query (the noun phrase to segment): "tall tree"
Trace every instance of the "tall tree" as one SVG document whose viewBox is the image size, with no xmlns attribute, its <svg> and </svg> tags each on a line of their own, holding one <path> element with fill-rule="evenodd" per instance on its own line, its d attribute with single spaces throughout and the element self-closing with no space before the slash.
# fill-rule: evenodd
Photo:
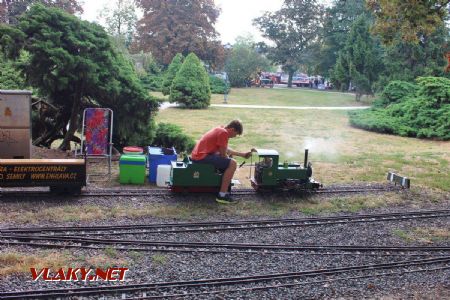
<svg viewBox="0 0 450 300">
<path fill-rule="evenodd" d="M 56 138 L 64 138 L 61 149 L 70 149 L 70 143 L 77 128 L 82 106 L 100 106 L 112 108 L 115 113 L 115 123 L 113 135 L 114 143 L 119 146 L 127 143 L 146 144 L 150 142 L 153 135 L 151 113 L 157 110 L 157 101 L 150 97 L 140 84 L 132 65 L 123 55 L 112 47 L 110 39 L 102 27 L 79 19 L 58 9 L 48 8 L 39 4 L 34 5 L 21 16 L 18 26 L 0 25 L 0 50 L 14 60 L 23 48 L 30 57 L 18 67 L 26 75 L 27 83 L 36 89 L 39 94 L 47 98 L 51 104 L 59 109 L 51 128 L 34 141 L 35 145 L 49 146 Z"/>
<path fill-rule="evenodd" d="M 387 44 L 393 43 L 399 37 L 406 42 L 418 43 L 423 36 L 428 36 L 444 25 L 448 12 L 450 0 L 429 0 L 425 1 L 409 0 L 367 0 L 367 5 L 374 13 L 376 17 L 376 21 L 373 30 L 382 37 L 382 41 Z"/>
<path fill-rule="evenodd" d="M 244 87 L 250 80 L 256 76 L 258 71 L 267 70 L 270 66 L 269 60 L 260 53 L 258 53 L 255 43 L 251 37 L 238 37 L 235 43 L 231 49 L 225 64 L 225 70 L 227 73 L 231 86 L 236 87 Z"/>
<path fill-rule="evenodd" d="M 137 30 L 137 49 L 151 52 L 157 60 L 166 65 L 168 65 L 173 57 L 179 52 L 185 56 L 192 52 L 196 53 L 200 59 L 206 61 L 210 64 L 214 64 L 214 58 L 210 57 L 210 47 L 221 47 L 220 43 L 214 43 L 217 39 L 217 33 L 214 27 L 220 12 L 220 11 L 215 5 L 213 0 L 193 0 L 189 1 L 169 0 L 136 0 L 137 5 L 143 10 L 143 18 L 138 21 Z"/>
<path fill-rule="evenodd" d="M 450 34 L 448 28 L 442 26 L 429 36 L 423 36 L 420 42 L 416 43 L 403 40 L 399 38 L 391 44 L 385 46 L 384 63 L 386 68 L 379 83 L 380 88 L 384 86 L 390 81 L 395 80 L 400 80 L 412 82 L 419 76 L 450 76 L 450 74 L 445 74 L 446 61 L 445 54 L 450 50 L 450 46 L 448 43 L 450 39 Z"/>
<path fill-rule="evenodd" d="M 78 0 L 0 0 L 0 22 L 10 24 L 18 24 L 17 18 L 28 9 L 31 5 L 36 3 L 40 3 L 46 6 L 52 7 L 56 7 L 62 9 L 71 14 L 82 13 L 83 11 L 82 6 L 78 2 Z"/>
<path fill-rule="evenodd" d="M 369 13 L 366 7 L 366 0 L 334 0 L 331 6 L 326 9 L 323 30 L 321 34 L 321 40 L 319 52 L 315 52 L 315 57 L 317 62 L 319 74 L 329 74 L 336 63 L 339 51 L 344 48 L 347 36 L 353 23 L 360 15 L 365 14 L 369 19 Z"/>
<path fill-rule="evenodd" d="M 356 99 L 358 102 L 363 94 L 372 94 L 372 87 L 382 69 L 380 48 L 376 44 L 369 31 L 369 24 L 364 16 L 360 16 L 353 24 L 346 41 L 346 45 L 339 55 L 332 78 L 333 82 L 339 87 L 343 88 L 347 87 L 351 84 L 356 88 Z"/>
<path fill-rule="evenodd" d="M 131 43 L 133 35 L 135 32 L 137 19 L 136 8 L 133 0 L 117 0 L 113 3 L 109 3 L 103 7 L 102 11 L 100 14 L 100 18 L 104 19 L 106 24 L 106 29 L 108 33 L 123 40 L 125 44 L 128 48 Z"/>
<path fill-rule="evenodd" d="M 319 33 L 322 26 L 323 8 L 316 0 L 285 0 L 281 9 L 275 12 L 267 12 L 262 16 L 254 20 L 254 24 L 259 28 L 263 36 L 274 43 L 275 47 L 268 47 L 268 57 L 273 61 L 282 65 L 284 70 L 289 74 L 288 86 L 292 87 L 292 77 L 306 55 L 309 55 L 309 50 L 318 40 Z"/>
</svg>

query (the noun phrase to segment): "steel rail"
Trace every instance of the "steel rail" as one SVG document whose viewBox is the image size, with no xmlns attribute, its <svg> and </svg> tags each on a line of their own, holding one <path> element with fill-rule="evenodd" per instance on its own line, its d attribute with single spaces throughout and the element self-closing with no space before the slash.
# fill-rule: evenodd
<svg viewBox="0 0 450 300">
<path fill-rule="evenodd" d="M 240 254 L 251 255 L 255 254 L 274 255 L 286 254 L 286 255 L 323 256 L 333 255 L 348 256 L 365 256 L 388 257 L 422 257 L 426 256 L 441 257 L 445 256 L 441 250 L 441 255 L 436 255 L 437 250 L 432 253 L 426 253 L 426 250 L 422 249 L 417 250 L 418 253 L 408 253 L 400 251 L 392 253 L 394 251 L 389 251 L 385 253 L 377 251 L 363 252 L 345 252 L 343 249 L 342 252 L 332 252 L 321 249 L 321 250 L 310 249 L 304 250 L 295 250 L 287 251 L 281 250 L 275 251 L 271 251 L 264 249 L 232 250 L 209 249 L 195 248 L 181 249 L 183 248 L 140 248 L 119 246 L 121 247 L 102 246 L 96 245 L 92 246 L 77 244 L 58 244 L 26 242 L 19 242 L 1 241 L 0 239 L 0 244 L 8 246 L 26 246 L 44 248 L 59 248 L 66 249 L 66 248 L 103 250 L 112 249 L 119 251 L 153 252 L 176 253 L 199 253 L 222 254 Z M 416 250 L 409 250 L 410 252 L 414 252 Z"/>
<path fill-rule="evenodd" d="M 167 196 L 171 195 L 173 196 L 181 194 L 179 193 L 173 193 L 168 188 L 164 189 L 158 189 L 109 189 L 83 190 L 79 195 L 68 195 L 54 194 L 61 196 L 86 197 L 98 197 L 109 196 L 113 197 L 122 196 Z M 394 191 L 403 190 L 397 186 L 387 185 L 386 186 L 370 187 L 349 187 L 341 188 L 337 187 L 316 189 L 317 190 L 293 191 L 280 191 L 278 192 L 294 193 L 305 192 L 312 195 L 315 194 L 340 193 L 354 193 L 375 192 Z M 0 197 L 49 197 L 49 191 L 16 191 L 0 190 Z M 250 195 L 256 195 L 259 193 L 252 189 L 233 189 L 232 193 L 237 196 Z M 275 193 L 275 191 L 268 191 L 262 194 L 268 194 Z"/>
<path fill-rule="evenodd" d="M 429 218 L 446 217 L 450 216 L 450 210 L 430 210 L 428 211 L 418 211 L 400 212 L 377 214 L 350 215 L 310 218 L 288 218 L 276 219 L 229 221 L 203 222 L 160 223 L 146 224 L 122 225 L 92 226 L 84 226 L 70 227 L 66 226 L 52 227 L 18 227 L 0 228 L 0 233 L 33 233 L 56 232 L 76 232 L 107 231 L 109 235 L 117 235 L 122 233 L 108 231 L 141 229 L 157 229 L 152 231 L 140 232 L 126 232 L 123 234 L 140 233 L 172 233 L 181 232 L 204 231 L 236 230 L 241 229 L 266 229 L 284 227 L 296 227 L 326 225 L 349 223 L 392 221 L 400 221 L 414 219 Z M 180 231 L 173 228 L 185 228 Z M 239 226 L 248 226 L 246 227 L 237 227 Z"/>
<path fill-rule="evenodd" d="M 426 269 L 421 269 L 409 270 L 398 272 L 379 273 L 367 275 L 345 277 L 341 277 L 333 279 L 308 281 L 283 284 L 267 285 L 255 287 L 235 289 L 219 290 L 198 292 L 196 293 L 169 294 L 150 296 L 127 298 L 127 300 L 137 300 L 160 299 L 172 298 L 176 297 L 185 298 L 191 296 L 197 296 L 217 294 L 229 294 L 237 292 L 246 292 L 258 290 L 265 290 L 281 288 L 288 288 L 295 287 L 303 285 L 307 285 L 327 283 L 340 281 L 357 280 L 370 278 L 387 276 L 402 275 L 412 273 L 417 273 L 439 271 L 450 269 L 450 266 L 445 267 Z"/>
<path fill-rule="evenodd" d="M 87 244 L 125 245 L 134 245 L 160 247 L 205 248 L 247 249 L 286 250 L 316 250 L 329 250 L 360 251 L 421 251 L 450 251 L 450 246 L 403 246 L 399 247 L 385 246 L 370 246 L 334 245 L 304 245 L 278 244 L 239 243 L 217 243 L 195 242 L 150 241 L 146 240 L 130 240 L 102 239 L 85 237 L 67 236 L 60 236 L 56 237 L 52 236 L 26 235 L 0 235 L 0 239 L 23 241 L 40 241 L 67 242 Z"/>
<path fill-rule="evenodd" d="M 386 263 L 353 266 L 294 272 L 282 273 L 276 273 L 248 276 L 194 280 L 137 284 L 108 286 L 76 288 L 72 288 L 53 290 L 34 290 L 14 292 L 0 292 L 0 299 L 18 299 L 41 298 L 47 299 L 51 297 L 68 297 L 104 294 L 109 293 L 127 293 L 145 290 L 157 290 L 163 288 L 190 288 L 244 284 L 293 279 L 305 277 L 326 276 L 356 272 L 381 270 L 438 264 L 446 263 L 450 263 L 450 256 L 440 258 L 433 258 Z"/>
</svg>

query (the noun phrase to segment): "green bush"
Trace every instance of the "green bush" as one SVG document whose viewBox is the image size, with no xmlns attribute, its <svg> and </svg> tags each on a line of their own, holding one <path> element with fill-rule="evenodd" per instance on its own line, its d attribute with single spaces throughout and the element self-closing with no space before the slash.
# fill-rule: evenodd
<svg viewBox="0 0 450 300">
<path fill-rule="evenodd" d="M 178 52 L 173 58 L 166 72 L 162 82 L 162 87 L 161 92 L 162 90 L 163 95 L 169 95 L 170 93 L 170 89 L 175 78 L 177 73 L 181 67 L 183 62 L 183 55 L 179 53 Z"/>
<path fill-rule="evenodd" d="M 190 137 L 185 134 L 180 127 L 174 124 L 164 123 L 159 123 L 156 131 L 156 135 L 152 143 L 153 145 L 168 148 L 175 147 L 178 153 L 185 152 L 191 152 L 195 145 L 195 141 Z"/>
<path fill-rule="evenodd" d="M 161 74 L 153 74 L 148 73 L 144 74 L 140 74 L 139 78 L 143 87 L 150 91 L 162 91 L 162 87 L 164 78 Z"/>
<path fill-rule="evenodd" d="M 359 111 L 353 111 L 349 113 L 351 125 L 360 128 L 373 131 L 411 137 L 426 138 L 430 138 L 444 140 L 450 140 L 450 79 L 441 77 L 423 77 L 416 80 L 417 86 L 407 84 L 399 82 L 388 85 L 383 93 L 383 98 L 386 103 L 386 107 L 377 106 L 367 110 Z M 408 92 L 408 87 L 413 93 Z M 391 101 L 390 105 L 387 101 Z"/>
<path fill-rule="evenodd" d="M 213 75 L 209 75 L 209 80 L 211 92 L 213 94 L 224 94 L 229 92 L 229 85 L 222 79 L 218 77 Z"/>
<path fill-rule="evenodd" d="M 210 103 L 211 94 L 208 75 L 205 69 L 198 58 L 194 53 L 190 53 L 186 58 L 183 64 L 177 74 L 172 84 L 169 98 L 170 102 L 176 102 L 188 108 L 193 108 L 197 109 L 202 108 L 207 108 Z"/>
<path fill-rule="evenodd" d="M 417 86 L 409 82 L 401 81 L 396 80 L 391 82 L 387 85 L 382 93 L 381 98 L 377 102 L 378 105 L 384 107 L 390 104 L 399 102 L 406 97 L 414 95 L 417 90 Z"/>
</svg>

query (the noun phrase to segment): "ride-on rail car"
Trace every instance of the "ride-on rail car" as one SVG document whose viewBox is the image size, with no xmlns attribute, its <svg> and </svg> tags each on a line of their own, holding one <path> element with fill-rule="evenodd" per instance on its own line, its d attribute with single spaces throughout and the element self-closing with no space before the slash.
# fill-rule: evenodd
<svg viewBox="0 0 450 300">
<path fill-rule="evenodd" d="M 50 192 L 68 194 L 80 194 L 83 186 L 86 186 L 86 163 L 85 159 L 0 159 L 0 187 L 33 187 L 50 186 Z"/>
</svg>

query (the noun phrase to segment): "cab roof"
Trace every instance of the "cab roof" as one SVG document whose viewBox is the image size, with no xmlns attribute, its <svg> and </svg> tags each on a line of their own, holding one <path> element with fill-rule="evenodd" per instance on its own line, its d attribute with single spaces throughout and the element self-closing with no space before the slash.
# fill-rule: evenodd
<svg viewBox="0 0 450 300">
<path fill-rule="evenodd" d="M 279 156 L 279 154 L 276 150 L 270 149 L 255 149 L 258 155 L 261 156 Z"/>
</svg>

